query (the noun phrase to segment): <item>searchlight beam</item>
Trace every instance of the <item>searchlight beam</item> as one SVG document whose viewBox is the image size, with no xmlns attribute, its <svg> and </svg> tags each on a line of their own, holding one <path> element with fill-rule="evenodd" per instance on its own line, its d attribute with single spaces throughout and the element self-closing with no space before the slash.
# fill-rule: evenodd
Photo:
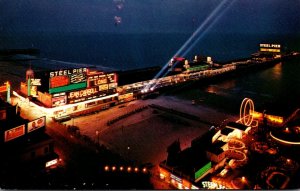
<svg viewBox="0 0 300 191">
<path fill-rule="evenodd" d="M 229 8 L 233 3 L 235 1 L 227 0 L 223 0 L 210 14 L 205 20 L 190 37 L 181 47 L 172 57 L 172 58 L 176 56 L 182 55 L 186 55 L 199 41 L 208 31 L 221 17 Z M 162 69 L 154 76 L 153 80 L 162 77 L 166 76 L 169 72 L 167 70 L 163 75 L 163 72 L 167 69 L 168 65 L 168 63 L 166 63 Z M 156 82 L 153 84 L 147 84 L 145 88 L 141 91 L 144 91 L 150 89 L 154 89 L 156 86 Z M 190 45 L 191 41 L 193 43 Z M 193 39 L 197 38 L 196 39 L 196 40 Z"/>
</svg>

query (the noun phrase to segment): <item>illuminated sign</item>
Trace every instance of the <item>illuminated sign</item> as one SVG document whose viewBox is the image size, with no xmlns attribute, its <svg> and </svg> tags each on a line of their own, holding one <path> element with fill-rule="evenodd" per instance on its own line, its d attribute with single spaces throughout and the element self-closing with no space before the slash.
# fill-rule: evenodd
<svg viewBox="0 0 300 191">
<path fill-rule="evenodd" d="M 50 78 L 57 76 L 68 76 L 80 74 L 86 74 L 87 72 L 87 68 L 79 68 L 75 69 L 70 69 L 64 70 L 54 71 L 50 72 Z"/>
<path fill-rule="evenodd" d="M 71 92 L 68 93 L 68 99 L 78 98 L 85 97 L 92 95 L 99 93 L 98 92 L 97 88 L 90 88 L 86 89 L 77 91 Z"/>
<path fill-rule="evenodd" d="M 99 85 L 99 91 L 104 91 L 108 90 L 108 86 L 109 88 L 108 84 L 102 84 L 104 85 Z"/>
<path fill-rule="evenodd" d="M 7 90 L 7 88 L 5 84 L 4 86 L 0 86 L 0 92 L 6 92 Z"/>
<path fill-rule="evenodd" d="M 281 45 L 279 44 L 260 44 L 260 47 L 263 48 L 281 48 Z"/>
<path fill-rule="evenodd" d="M 28 127 L 27 131 L 28 133 L 40 128 L 45 126 L 45 116 L 42 117 L 28 123 Z"/>
<path fill-rule="evenodd" d="M 4 133 L 5 139 L 4 137 L 5 142 L 7 142 L 21 136 L 25 134 L 25 125 L 23 125 L 25 124 L 21 125 L 12 129 L 5 131 L 5 135 Z"/>
<path fill-rule="evenodd" d="M 261 48 L 260 51 L 265 52 L 275 52 L 279 53 L 280 51 L 280 49 L 273 49 Z"/>
<path fill-rule="evenodd" d="M 113 89 L 117 88 L 117 83 L 110 83 L 109 85 L 108 83 L 109 89 Z"/>
<path fill-rule="evenodd" d="M 108 82 L 108 83 L 112 83 L 117 82 L 116 78 L 116 74 L 114 73 L 110 73 L 112 74 L 107 74 Z"/>
<path fill-rule="evenodd" d="M 200 169 L 195 173 L 195 178 L 196 180 L 204 174 L 210 169 L 211 169 L 211 162 L 208 163 Z"/>
<path fill-rule="evenodd" d="M 172 174 L 171 174 L 170 178 L 176 181 L 177 182 L 182 183 L 182 179 Z"/>
<path fill-rule="evenodd" d="M 79 69 L 61 70 L 57 71 L 53 71 L 49 73 L 50 78 L 49 81 L 49 93 L 57 93 L 65 91 L 68 91 L 81 88 L 85 88 L 86 86 L 87 76 L 86 78 L 87 73 L 87 69 L 85 68 L 77 68 Z"/>
<path fill-rule="evenodd" d="M 98 86 L 99 85 L 108 83 L 107 82 L 107 76 L 104 74 L 100 75 L 98 75 L 90 76 L 88 78 L 88 87 Z"/>
<path fill-rule="evenodd" d="M 101 91 L 100 92 L 99 87 L 92 87 L 94 88 L 89 88 L 81 90 L 70 92 L 67 93 L 67 103 L 75 103 L 91 99 L 93 99 L 106 96 L 109 94 L 108 91 Z"/>
<path fill-rule="evenodd" d="M 41 86 L 41 79 L 30 79 L 30 84 L 33 86 Z"/>
<path fill-rule="evenodd" d="M 64 92 L 59 93 L 53 94 L 53 97 L 65 96 L 67 94 Z"/>
<path fill-rule="evenodd" d="M 69 77 L 67 76 L 57 76 L 50 78 L 50 88 L 60 87 L 61 86 L 65 86 L 70 84 L 69 79 Z"/>
<path fill-rule="evenodd" d="M 58 163 L 58 159 L 53 159 L 55 160 L 48 161 L 46 164 L 46 168 L 54 165 Z"/>
<path fill-rule="evenodd" d="M 226 189 L 226 187 L 222 185 L 218 184 L 214 182 L 207 181 L 203 181 L 202 184 L 203 188 L 208 189 Z"/>
<path fill-rule="evenodd" d="M 38 97 L 37 94 L 38 94 L 37 90 L 37 86 L 31 86 L 30 91 L 30 95 L 32 95 L 34 97 Z"/>
<path fill-rule="evenodd" d="M 66 105 L 67 99 L 68 98 L 64 95 L 65 96 L 61 96 L 53 97 L 52 100 L 52 107 L 56 107 L 64 105 Z"/>
<path fill-rule="evenodd" d="M 118 98 L 120 100 L 131 98 L 133 98 L 133 93 L 126 93 L 128 94 L 119 95 Z"/>
<path fill-rule="evenodd" d="M 54 93 L 66 92 L 71 90 L 78 89 L 86 88 L 86 82 L 81 82 L 83 83 L 71 84 L 66 86 L 58 87 L 50 89 L 49 88 L 49 93 L 53 94 Z"/>
<path fill-rule="evenodd" d="M 281 45 L 279 44 L 260 44 L 260 51 L 263 52 L 271 52 L 280 53 L 280 51 Z"/>
<path fill-rule="evenodd" d="M 104 74 L 89 76 L 88 79 L 88 87 L 92 87 L 97 86 L 104 84 L 112 84 L 112 83 L 116 84 L 117 87 L 116 73 L 115 75 L 115 73 L 111 73 L 109 74 Z"/>
</svg>

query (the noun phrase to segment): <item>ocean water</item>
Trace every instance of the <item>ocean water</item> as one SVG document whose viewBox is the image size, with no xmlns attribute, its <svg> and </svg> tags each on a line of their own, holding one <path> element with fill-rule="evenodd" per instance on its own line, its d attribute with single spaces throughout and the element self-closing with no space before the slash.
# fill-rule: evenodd
<svg viewBox="0 0 300 191">
<path fill-rule="evenodd" d="M 157 33 L 153 34 L 120 34 L 98 33 L 74 33 L 70 34 L 60 33 L 38 33 L 34 34 L 28 33 L 18 34 L 0 35 L 0 49 L 17 48 L 36 48 L 40 49 L 39 61 L 31 61 L 32 67 L 39 67 L 51 69 L 55 69 L 67 67 L 94 66 L 100 69 L 107 70 L 125 70 L 156 66 L 161 66 L 165 65 L 192 34 L 177 33 L 175 34 Z M 298 75 L 300 72 L 300 64 L 299 60 L 294 60 L 280 63 L 270 68 L 227 79 L 211 84 L 203 84 L 184 92 L 176 91 L 174 95 L 182 99 L 193 100 L 198 100 L 200 104 L 202 103 L 234 113 L 238 113 L 240 103 L 244 97 L 252 98 L 257 106 L 262 106 L 267 103 L 270 104 L 280 104 L 280 107 L 300 106 L 300 79 Z M 230 34 L 215 33 L 205 35 L 191 50 L 185 58 L 192 59 L 195 54 L 210 56 L 216 61 L 226 61 L 248 57 L 259 49 L 259 43 L 278 43 L 282 44 L 284 50 L 293 50 L 300 51 L 300 36 L 284 35 L 240 34 Z M 28 62 L 17 62 L 16 64 L 28 67 Z"/>
<path fill-rule="evenodd" d="M 162 66 L 168 62 L 177 51 L 192 34 L 176 33 L 133 34 L 89 33 L 37 33 L 33 34 L 29 33 L 0 35 L 0 49 L 11 48 L 36 48 L 40 49 L 40 57 L 42 61 L 36 64 L 43 67 L 50 67 L 55 64 L 52 60 L 62 61 L 66 64 L 68 63 L 72 65 L 81 64 L 100 66 L 119 70 L 124 70 L 148 67 L 153 66 Z M 258 50 L 258 43 L 265 42 L 284 43 L 284 47 L 294 48 L 297 41 L 299 46 L 299 39 L 292 36 L 274 35 L 258 35 L 230 34 L 214 33 L 205 35 L 191 50 L 186 57 L 190 60 L 196 54 L 211 56 L 214 60 L 221 61 L 247 57 L 252 53 Z M 60 65 L 64 64 L 61 61 Z"/>
</svg>

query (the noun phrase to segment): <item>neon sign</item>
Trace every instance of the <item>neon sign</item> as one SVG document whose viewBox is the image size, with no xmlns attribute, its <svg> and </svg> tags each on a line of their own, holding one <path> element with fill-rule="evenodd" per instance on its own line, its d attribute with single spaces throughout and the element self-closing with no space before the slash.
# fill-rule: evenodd
<svg viewBox="0 0 300 191">
<path fill-rule="evenodd" d="M 107 74 L 93 75 L 88 77 L 88 83 L 87 81 L 88 87 L 92 87 L 97 86 L 104 84 L 117 84 L 116 75 L 115 73 L 109 73 L 111 74 Z"/>
<path fill-rule="evenodd" d="M 207 181 L 203 181 L 202 184 L 203 188 L 208 189 L 226 189 L 226 187 L 222 185 L 218 184 L 214 182 Z"/>
<path fill-rule="evenodd" d="M 260 44 L 260 47 L 269 48 L 279 48 L 282 46 L 279 44 Z"/>
<path fill-rule="evenodd" d="M 64 70 L 54 71 L 50 72 L 50 78 L 57 76 L 68 76 L 76 74 L 80 74 L 85 73 L 86 75 L 87 71 L 87 68 L 79 68 L 75 69 L 70 69 Z"/>
<path fill-rule="evenodd" d="M 85 97 L 95 94 L 99 93 L 98 92 L 97 88 L 90 88 L 86 89 L 77 91 L 71 92 L 68 93 L 68 97 L 69 99 L 78 98 Z"/>
<path fill-rule="evenodd" d="M 86 74 L 87 76 L 87 69 L 85 68 L 76 68 L 78 69 L 63 70 L 57 71 L 53 71 L 49 73 L 49 93 L 57 93 L 65 91 L 69 91 L 72 90 L 86 87 L 86 83 L 87 79 Z"/>
</svg>

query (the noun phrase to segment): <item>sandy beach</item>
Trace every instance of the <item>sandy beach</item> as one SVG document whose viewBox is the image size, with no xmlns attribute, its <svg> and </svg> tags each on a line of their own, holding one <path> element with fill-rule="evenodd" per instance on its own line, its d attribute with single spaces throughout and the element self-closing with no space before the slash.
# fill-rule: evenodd
<svg viewBox="0 0 300 191">
<path fill-rule="evenodd" d="M 64 123 L 67 125 L 74 125 L 80 128 L 80 133 L 88 136 L 97 142 L 104 145 L 114 152 L 118 153 L 126 159 L 131 160 L 138 164 L 147 163 L 157 164 L 167 158 L 167 147 L 178 138 L 181 144 L 181 150 L 190 146 L 192 140 L 204 134 L 211 126 L 201 122 L 183 117 L 178 115 L 151 107 L 149 105 L 154 104 L 167 108 L 197 116 L 204 121 L 220 124 L 224 121 L 235 121 L 238 117 L 219 112 L 220 111 L 200 105 L 194 105 L 190 102 L 170 96 L 159 96 L 157 99 L 137 100 L 91 115 L 76 118 Z M 115 119 L 122 115 L 141 108 L 146 107 L 145 109 L 123 118 L 110 125 L 107 124 L 108 121 Z"/>
</svg>

